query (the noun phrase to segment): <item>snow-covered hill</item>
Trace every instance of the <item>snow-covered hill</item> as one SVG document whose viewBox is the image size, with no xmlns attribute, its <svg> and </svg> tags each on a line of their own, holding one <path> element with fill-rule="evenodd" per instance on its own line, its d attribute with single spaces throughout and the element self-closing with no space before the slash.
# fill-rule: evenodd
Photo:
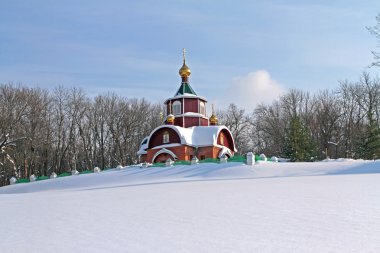
<svg viewBox="0 0 380 253">
<path fill-rule="evenodd" d="M 380 173 L 380 161 L 365 161 L 341 160 L 329 162 L 307 163 L 260 163 L 251 167 L 238 163 L 216 164 L 204 164 L 166 168 L 142 168 L 129 167 L 119 170 L 111 170 L 100 173 L 66 177 L 0 188 L 0 252 L 197 252 L 380 252 Z"/>
</svg>

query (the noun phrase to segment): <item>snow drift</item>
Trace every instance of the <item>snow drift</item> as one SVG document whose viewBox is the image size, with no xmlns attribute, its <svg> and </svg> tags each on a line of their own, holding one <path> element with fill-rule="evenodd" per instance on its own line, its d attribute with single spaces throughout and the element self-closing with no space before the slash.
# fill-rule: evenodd
<svg viewBox="0 0 380 253">
<path fill-rule="evenodd" d="M 167 168 L 144 168 L 128 167 L 121 169 L 14 185 L 0 188 L 0 236 L 0 247 L 7 252 L 199 252 L 379 252 L 380 214 L 380 161 L 364 161 L 342 160 L 316 163 L 280 163 L 262 162 L 250 167 L 240 163 L 187 165 Z"/>
</svg>

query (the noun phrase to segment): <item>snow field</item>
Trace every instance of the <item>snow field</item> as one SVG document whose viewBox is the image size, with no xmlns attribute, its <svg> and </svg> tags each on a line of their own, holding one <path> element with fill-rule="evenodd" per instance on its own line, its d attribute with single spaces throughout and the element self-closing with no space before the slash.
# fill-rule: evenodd
<svg viewBox="0 0 380 253">
<path fill-rule="evenodd" d="M 48 180 L 0 188 L 0 247 L 13 252 L 206 252 L 380 252 L 380 243 L 378 239 L 380 232 L 380 174 L 369 174 L 380 172 L 379 162 L 351 161 L 306 163 L 260 163 L 251 167 L 236 163 L 220 164 L 204 164 L 193 166 L 181 166 L 169 168 L 152 168 L 144 169 L 134 168 Z"/>
</svg>

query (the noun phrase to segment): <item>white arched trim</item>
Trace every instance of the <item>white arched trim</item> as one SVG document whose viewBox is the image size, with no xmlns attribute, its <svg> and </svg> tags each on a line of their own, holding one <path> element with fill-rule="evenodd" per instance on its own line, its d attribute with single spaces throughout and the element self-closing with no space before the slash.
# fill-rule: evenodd
<svg viewBox="0 0 380 253">
<path fill-rule="evenodd" d="M 149 148 L 149 145 L 152 137 L 155 133 L 157 131 L 163 128 L 169 128 L 175 131 L 178 135 L 180 139 L 181 144 L 191 146 L 199 146 L 201 145 L 197 145 L 192 142 L 192 135 L 195 133 L 192 131 L 196 130 L 197 127 L 187 128 L 183 128 L 178 126 L 170 125 L 161 125 L 154 129 L 151 133 L 148 138 L 147 144 L 147 148 Z M 201 126 L 203 127 L 198 127 L 205 129 L 214 128 L 218 129 L 214 132 L 213 136 L 213 140 L 209 143 L 208 142 L 206 146 L 211 146 L 209 145 L 217 146 L 217 139 L 219 136 L 220 132 L 224 129 L 227 131 L 232 139 L 233 143 L 234 150 L 230 151 L 237 152 L 234 139 L 233 140 L 233 136 L 230 131 L 226 126 L 210 126 L 206 127 Z M 154 147 L 150 147 L 151 148 L 155 148 Z"/>
<path fill-rule="evenodd" d="M 172 111 L 174 115 L 178 115 L 181 114 L 183 109 L 182 110 L 181 102 L 177 100 L 178 101 L 173 102 L 172 106 L 173 110 Z"/>
<path fill-rule="evenodd" d="M 220 133 L 222 130 L 226 130 L 229 134 L 231 138 L 233 143 L 232 142 L 234 150 L 232 151 L 237 152 L 235 145 L 235 142 L 233 136 L 231 132 L 227 127 L 224 126 L 222 127 L 218 130 L 216 137 L 217 137 L 216 139 L 216 143 L 214 144 L 217 144 L 217 138 L 219 138 Z"/>
<path fill-rule="evenodd" d="M 154 163 L 154 162 L 158 155 L 159 156 L 160 154 L 164 154 L 165 153 L 170 155 L 170 157 L 171 155 L 174 161 L 175 159 L 176 161 L 177 157 L 172 151 L 165 148 L 160 149 L 158 152 L 156 152 L 152 159 L 152 163 Z"/>
<path fill-rule="evenodd" d="M 155 132 L 163 128 L 168 128 L 174 130 L 178 135 L 180 139 L 181 143 L 182 144 L 186 144 L 183 138 L 181 132 L 175 127 L 177 126 L 169 125 L 163 125 L 156 127 L 147 138 L 148 138 L 147 143 L 147 148 L 149 148 L 149 145 L 151 137 L 153 136 Z"/>
<path fill-rule="evenodd" d="M 227 155 L 228 157 L 232 157 L 233 155 L 230 149 L 228 148 L 223 147 L 219 152 L 218 157 L 219 158 L 220 158 L 224 155 Z"/>
</svg>

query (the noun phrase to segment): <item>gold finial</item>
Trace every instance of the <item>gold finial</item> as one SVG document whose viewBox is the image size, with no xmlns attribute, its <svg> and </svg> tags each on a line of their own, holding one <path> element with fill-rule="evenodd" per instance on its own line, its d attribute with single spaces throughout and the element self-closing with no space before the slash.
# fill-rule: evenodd
<svg viewBox="0 0 380 253">
<path fill-rule="evenodd" d="M 212 103 L 212 114 L 209 120 L 211 126 L 212 125 L 217 125 L 218 123 L 218 119 L 216 115 L 214 113 L 214 106 Z"/>
<path fill-rule="evenodd" d="M 184 47 L 182 51 L 183 55 L 183 64 L 179 71 L 180 76 L 184 78 L 183 81 L 187 81 L 187 77 L 190 76 L 191 72 L 189 67 L 187 66 L 185 62 L 186 58 L 186 50 Z"/>
<path fill-rule="evenodd" d="M 173 114 L 172 116 L 171 109 L 171 101 L 169 101 L 169 113 L 166 118 L 166 123 L 172 125 L 174 124 L 174 120 L 175 118 Z"/>
</svg>

